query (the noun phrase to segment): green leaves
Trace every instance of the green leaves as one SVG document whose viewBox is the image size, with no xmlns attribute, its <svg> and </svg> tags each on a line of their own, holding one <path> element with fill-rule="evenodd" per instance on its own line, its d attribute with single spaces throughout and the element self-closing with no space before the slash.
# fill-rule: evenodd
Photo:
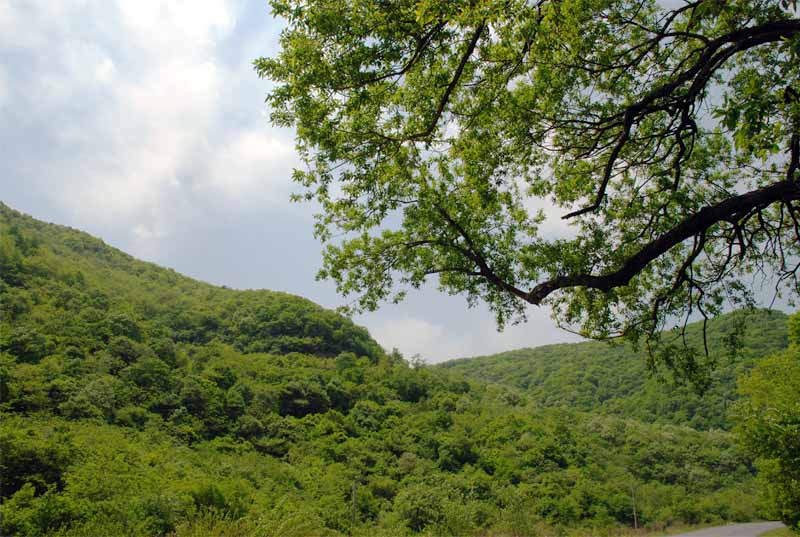
<svg viewBox="0 0 800 537">
<path fill-rule="evenodd" d="M 257 72 L 276 84 L 268 97 L 274 124 L 297 128 L 299 151 L 308 168 L 294 176 L 321 208 L 315 232 L 326 245 L 320 277 L 334 279 L 352 311 L 375 309 L 383 301 L 396 301 L 432 277 L 445 293 L 464 295 L 469 305 L 484 301 L 495 313 L 499 324 L 521 320 L 529 303 L 550 302 L 559 320 L 587 336 L 604 338 L 622 333 L 634 338 L 657 332 L 668 319 L 702 308 L 711 313 L 743 298 L 735 279 L 766 264 L 777 270 L 790 293 L 798 289 L 786 260 L 798 251 L 797 230 L 776 214 L 797 211 L 795 194 L 706 222 L 675 245 L 656 242 L 702 211 L 745 191 L 763 188 L 785 178 L 791 167 L 791 139 L 800 127 L 800 102 L 784 97 L 798 92 L 800 23 L 785 2 L 721 2 L 709 0 L 668 8 L 656 1 L 574 0 L 555 2 L 456 2 L 355 0 L 333 7 L 327 2 L 273 2 L 274 11 L 288 20 L 277 57 L 256 60 Z M 542 205 L 552 222 L 570 213 L 564 232 L 541 235 Z M 649 248 L 658 254 L 642 265 L 626 263 Z"/>
</svg>

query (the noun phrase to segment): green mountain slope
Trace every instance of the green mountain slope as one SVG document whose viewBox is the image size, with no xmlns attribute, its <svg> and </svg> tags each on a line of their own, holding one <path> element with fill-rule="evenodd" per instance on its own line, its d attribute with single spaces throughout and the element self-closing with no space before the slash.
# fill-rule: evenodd
<svg viewBox="0 0 800 537">
<path fill-rule="evenodd" d="M 786 315 L 778 311 L 754 310 L 723 315 L 710 321 L 707 328 L 707 338 L 711 356 L 717 362 L 707 391 L 701 396 L 691 385 L 677 383 L 666 371 L 648 371 L 646 352 L 637 352 L 629 345 L 611 345 L 600 342 L 552 345 L 511 351 L 489 356 L 461 359 L 443 363 L 441 367 L 464 374 L 467 378 L 512 386 L 522 390 L 536 402 L 545 407 L 565 406 L 586 411 L 630 417 L 649 422 L 687 425 L 697 429 L 730 429 L 726 408 L 737 398 L 736 379 L 755 364 L 756 359 L 787 347 Z M 702 322 L 687 326 L 686 340 L 690 347 L 702 348 Z M 676 337 L 668 333 L 664 340 Z M 731 351 L 732 335 L 735 340 Z"/>
<path fill-rule="evenodd" d="M 198 282 L 151 264 L 140 262 L 79 231 L 40 222 L 0 205 L 0 466 L 1 534 L 20 536 L 212 536 L 241 537 L 335 535 L 527 535 L 631 526 L 633 490 L 640 522 L 655 527 L 677 522 L 750 520 L 760 514 L 753 498 L 753 464 L 726 432 L 703 432 L 680 426 L 660 426 L 566 409 L 545 409 L 517 390 L 465 380 L 460 373 L 439 368 L 411 368 L 398 354 L 386 355 L 361 327 L 302 298 L 265 291 L 235 291 Z"/>
<path fill-rule="evenodd" d="M 119 337 L 148 342 L 168 337 L 178 343 L 204 344 L 214 341 L 230 344 L 242 352 L 301 352 L 329 356 L 348 351 L 376 359 L 382 351 L 364 329 L 356 326 L 349 320 L 300 297 L 269 291 L 236 291 L 196 281 L 150 263 L 141 262 L 87 234 L 64 227 L 39 222 L 0 204 L 0 227 L 3 231 L 3 240 L 0 244 L 0 272 L 3 276 L 4 321 L 23 324 L 32 331 L 27 338 L 59 341 L 42 341 L 42 349 L 19 349 L 33 359 L 53 345 L 70 345 L 80 352 L 92 352 L 97 340 Z M 21 340 L 14 345 L 26 345 Z"/>
</svg>

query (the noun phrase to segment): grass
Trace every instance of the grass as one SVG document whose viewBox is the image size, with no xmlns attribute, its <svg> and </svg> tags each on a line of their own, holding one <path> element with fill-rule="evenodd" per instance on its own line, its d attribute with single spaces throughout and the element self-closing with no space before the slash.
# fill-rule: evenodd
<svg viewBox="0 0 800 537">
<path fill-rule="evenodd" d="M 759 535 L 759 537 L 797 537 L 798 534 L 792 531 L 790 528 L 785 527 L 783 528 L 779 528 L 765 532 Z"/>
</svg>

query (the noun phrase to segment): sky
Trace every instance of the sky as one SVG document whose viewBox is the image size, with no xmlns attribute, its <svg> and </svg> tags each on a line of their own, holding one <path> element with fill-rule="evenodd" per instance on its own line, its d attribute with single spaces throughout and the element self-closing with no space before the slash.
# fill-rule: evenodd
<svg viewBox="0 0 800 537">
<path fill-rule="evenodd" d="M 314 206 L 289 202 L 289 194 L 298 190 L 290 179 L 292 169 L 301 165 L 294 150 L 294 132 L 270 126 L 265 97 L 271 85 L 257 77 L 250 64 L 254 58 L 276 54 L 281 22 L 272 18 L 266 1 L 236 0 L 0 0 L 0 199 L 12 207 L 40 219 L 81 229 L 128 253 L 204 281 L 240 289 L 267 288 L 304 296 L 331 309 L 344 303 L 331 282 L 314 280 L 321 261 L 321 247 L 312 234 Z M 355 317 L 386 349 L 397 348 L 407 357 L 418 354 L 429 363 L 557 342 L 576 341 L 576 337 L 555 327 L 548 310 L 531 307 L 528 322 L 498 332 L 492 314 L 484 307 L 468 308 L 465 299 L 439 293 L 432 286 L 411 294 L 405 302 Z"/>
</svg>

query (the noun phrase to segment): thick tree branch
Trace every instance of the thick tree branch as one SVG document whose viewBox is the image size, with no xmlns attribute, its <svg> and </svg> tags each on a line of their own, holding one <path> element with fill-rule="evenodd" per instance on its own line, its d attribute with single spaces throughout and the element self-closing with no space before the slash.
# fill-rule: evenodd
<svg viewBox="0 0 800 537">
<path fill-rule="evenodd" d="M 685 240 L 703 233 L 717 223 L 731 220 L 758 207 L 765 207 L 776 202 L 786 202 L 800 200 L 800 181 L 782 181 L 744 194 L 726 199 L 712 206 L 703 208 L 697 213 L 688 217 L 669 231 L 646 245 L 626 261 L 620 269 L 603 275 L 580 274 L 568 276 L 560 276 L 536 285 L 524 298 L 532 304 L 539 304 L 554 291 L 570 287 L 582 286 L 606 291 L 625 285 L 651 262 Z"/>
<path fill-rule="evenodd" d="M 598 121 L 597 125 L 601 133 L 607 130 L 609 125 L 621 128 L 605 164 L 593 203 L 565 215 L 562 219 L 569 219 L 597 210 L 602 203 L 616 163 L 622 151 L 631 138 L 631 130 L 636 123 L 649 114 L 667 109 L 673 109 L 685 116 L 689 116 L 688 111 L 705 89 L 714 73 L 724 65 L 727 60 L 739 53 L 764 44 L 777 42 L 800 34 L 800 19 L 774 21 L 757 26 L 736 30 L 707 43 L 699 52 L 700 56 L 689 68 L 676 76 L 669 82 L 658 87 L 646 94 L 639 100 L 618 113 Z M 689 83 L 689 88 L 681 94 L 680 89 Z M 670 102 L 671 106 L 665 108 L 663 100 Z"/>
<path fill-rule="evenodd" d="M 508 282 L 499 276 L 491 267 L 485 256 L 476 245 L 471 237 L 461 225 L 441 206 L 437 205 L 436 208 L 444 220 L 447 225 L 457 232 L 460 237 L 466 242 L 468 251 L 464 255 L 477 265 L 479 275 L 486 279 L 489 283 L 527 301 L 527 293 Z"/>
<path fill-rule="evenodd" d="M 800 168 L 800 134 L 794 134 L 791 138 L 789 153 L 790 151 L 790 163 L 787 171 L 786 180 L 790 181 L 799 180 L 795 176 Z"/>
<path fill-rule="evenodd" d="M 642 0 L 589 3 L 578 11 L 553 0 L 532 0 L 513 5 L 497 0 L 480 4 L 443 3 L 421 13 L 392 2 L 376 2 L 331 24 L 326 19 L 328 7 L 291 0 L 282 3 L 313 16 L 293 18 L 281 42 L 289 51 L 276 60 L 260 62 L 259 71 L 279 83 L 270 98 L 277 124 L 298 126 L 298 147 L 307 169 L 296 174 L 309 200 L 316 198 L 322 208 L 317 234 L 333 241 L 332 230 L 342 231 L 344 247 L 330 246 L 322 275 L 333 278 L 345 292 L 362 292 L 361 307 L 373 309 L 395 283 L 416 286 L 435 273 L 444 291 L 486 301 L 500 324 L 524 317 L 526 305 L 551 300 L 563 322 L 582 323 L 581 332 L 603 338 L 612 333 L 645 334 L 679 311 L 716 313 L 727 297 L 736 300 L 751 293 L 740 275 L 754 273 L 782 277 L 796 262 L 800 224 L 800 120 L 797 116 L 800 16 L 784 2 L 729 2 L 722 0 L 685 0 L 669 3 Z M 579 223 L 567 238 L 548 236 L 527 201 L 548 195 Z M 347 32 L 348 16 L 357 24 Z"/>
</svg>

